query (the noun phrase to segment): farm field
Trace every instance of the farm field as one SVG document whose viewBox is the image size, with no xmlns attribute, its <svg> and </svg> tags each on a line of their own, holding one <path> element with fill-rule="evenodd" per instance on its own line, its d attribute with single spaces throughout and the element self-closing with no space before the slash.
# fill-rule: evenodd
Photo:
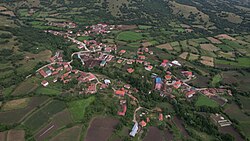
<svg viewBox="0 0 250 141">
<path fill-rule="evenodd" d="M 25 108 L 12 110 L 3 112 L 1 110 L 0 115 L 0 122 L 3 123 L 8 124 L 17 123 L 28 114 L 37 108 L 37 106 L 38 106 L 50 99 L 47 97 L 34 97 L 32 98 L 31 98 L 28 104 Z"/>
<path fill-rule="evenodd" d="M 150 127 L 149 126 L 148 131 L 146 135 L 143 140 L 144 141 L 150 141 L 155 140 L 160 141 L 164 141 L 162 134 L 164 134 L 160 131 L 162 130 L 160 130 L 156 127 Z"/>
<path fill-rule="evenodd" d="M 66 108 L 66 106 L 64 102 L 58 101 L 52 101 L 37 111 L 26 119 L 23 124 L 28 127 L 34 132 L 36 131 L 41 127 L 48 121 L 50 117 Z"/>
<path fill-rule="evenodd" d="M 118 40 L 127 42 L 128 41 L 137 41 L 143 39 L 142 35 L 139 33 L 138 33 L 131 31 L 124 31 L 120 33 L 119 33 L 117 37 Z"/>
<path fill-rule="evenodd" d="M 118 124 L 119 121 L 117 119 L 109 118 L 95 118 L 91 123 L 89 128 L 88 129 L 86 136 L 84 140 L 87 141 L 105 140 L 106 140 L 111 136 L 113 131 L 114 131 L 114 127 Z"/>
<path fill-rule="evenodd" d="M 216 66 L 221 67 L 225 66 L 230 67 L 249 67 L 250 65 L 250 58 L 246 57 L 240 57 L 242 58 L 237 58 L 236 61 L 231 61 L 216 59 L 215 62 Z"/>
<path fill-rule="evenodd" d="M 80 120 L 84 117 L 85 111 L 85 110 L 95 99 L 95 97 L 88 97 L 90 98 L 79 100 L 73 101 L 69 103 L 68 104 L 69 110 L 72 116 L 72 117 L 75 121 L 79 121 Z"/>
<path fill-rule="evenodd" d="M 51 139 L 49 140 L 52 141 L 70 141 L 74 140 L 75 141 L 79 141 L 80 139 L 80 134 L 82 129 L 80 128 L 82 128 L 81 125 L 76 125 L 76 126 L 66 129 L 61 132 L 57 135 Z"/>
<path fill-rule="evenodd" d="M 204 106 L 213 107 L 217 107 L 220 105 L 215 101 L 213 100 L 208 98 L 208 97 L 203 95 L 199 95 L 198 99 L 195 104 L 195 106 Z"/>
<path fill-rule="evenodd" d="M 1 110 L 6 111 L 17 109 L 21 109 L 26 107 L 28 104 L 30 100 L 30 98 L 24 98 L 20 99 L 9 101 L 2 106 Z"/>
<path fill-rule="evenodd" d="M 71 123 L 73 123 L 73 121 L 70 115 L 70 111 L 69 113 L 68 109 L 63 110 L 65 111 L 60 112 L 54 116 L 49 124 L 46 125 L 46 126 L 36 133 L 35 138 L 38 141 L 42 141 L 46 139 L 56 132 L 57 131 Z"/>
</svg>

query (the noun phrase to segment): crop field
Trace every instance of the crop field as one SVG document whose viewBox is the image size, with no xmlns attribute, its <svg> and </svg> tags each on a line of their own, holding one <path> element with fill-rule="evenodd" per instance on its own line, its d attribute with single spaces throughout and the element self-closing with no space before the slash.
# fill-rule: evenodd
<svg viewBox="0 0 250 141">
<path fill-rule="evenodd" d="M 220 74 L 215 75 L 212 79 L 212 82 L 211 83 L 213 87 L 215 87 L 217 83 L 218 84 L 222 79 L 222 78 Z"/>
<path fill-rule="evenodd" d="M 30 98 L 21 98 L 23 99 L 19 99 L 6 102 L 2 107 L 1 110 L 6 111 L 10 110 L 19 109 L 26 107 L 28 105 Z"/>
<path fill-rule="evenodd" d="M 52 95 L 57 95 L 61 93 L 61 91 L 57 89 L 47 88 L 44 87 L 40 87 L 36 89 L 35 93 L 38 94 Z"/>
<path fill-rule="evenodd" d="M 31 78 L 30 78 L 24 81 L 16 87 L 12 94 L 13 95 L 21 95 L 28 94 L 33 91 L 38 87 L 38 82 L 37 78 L 33 77 Z"/>
<path fill-rule="evenodd" d="M 7 141 L 25 141 L 25 131 L 23 130 L 9 130 L 7 134 Z"/>
<path fill-rule="evenodd" d="M 31 99 L 28 104 L 29 105 L 25 107 L 25 108 L 13 110 L 4 112 L 0 112 L 0 121 L 1 123 L 10 124 L 16 123 L 20 122 L 20 120 L 32 111 L 37 108 L 37 106 L 41 105 L 41 104 L 49 99 L 48 97 L 34 97 L 32 98 Z"/>
<path fill-rule="evenodd" d="M 214 64 L 214 58 L 206 56 L 201 56 L 201 58 L 200 62 L 205 65 L 210 66 L 212 66 L 213 68 Z"/>
<path fill-rule="evenodd" d="M 198 99 L 195 104 L 197 106 L 203 106 L 214 107 L 218 107 L 219 106 L 217 102 L 208 98 L 207 96 L 201 95 L 198 97 Z"/>
<path fill-rule="evenodd" d="M 138 33 L 131 31 L 124 31 L 120 33 L 119 33 L 117 37 L 118 40 L 127 42 L 128 41 L 137 41 L 143 39 L 142 35 L 140 34 L 142 33 Z"/>
<path fill-rule="evenodd" d="M 72 117 L 71 119 L 70 113 L 67 108 L 66 110 L 65 108 L 65 110 L 55 115 L 52 119 L 52 121 L 38 132 L 36 133 L 35 138 L 38 141 L 43 141 L 57 131 L 61 128 L 73 122 Z"/>
<path fill-rule="evenodd" d="M 188 60 L 193 61 L 194 60 L 198 60 L 199 56 L 199 55 L 191 53 L 190 52 Z"/>
<path fill-rule="evenodd" d="M 222 66 L 235 67 L 250 67 L 250 58 L 246 57 L 240 57 L 242 58 L 237 58 L 236 61 L 232 61 L 217 59 L 215 61 L 216 66 L 220 67 L 220 66 L 224 67 Z"/>
<path fill-rule="evenodd" d="M 183 53 L 179 55 L 179 57 L 185 60 L 187 59 L 189 53 L 187 52 L 183 52 Z"/>
<path fill-rule="evenodd" d="M 205 77 L 201 75 L 197 75 L 197 78 L 196 79 L 189 82 L 190 84 L 198 87 L 207 87 L 209 85 L 209 81 L 210 81 L 208 77 Z"/>
<path fill-rule="evenodd" d="M 243 108 L 243 110 L 249 113 L 250 113 L 250 101 L 249 103 L 250 99 L 250 98 L 239 95 L 237 96 L 239 97 L 241 104 L 242 102 Z"/>
<path fill-rule="evenodd" d="M 200 44 L 201 48 L 205 50 L 213 52 L 211 51 L 217 51 L 220 49 L 218 48 L 212 44 Z"/>
<path fill-rule="evenodd" d="M 230 41 L 235 41 L 236 39 L 226 34 L 221 34 L 216 36 L 214 37 L 216 38 L 221 39 L 232 40 Z"/>
<path fill-rule="evenodd" d="M 174 123 L 181 133 L 185 138 L 188 137 L 189 137 L 189 136 L 185 128 L 182 120 L 175 116 L 174 117 L 172 122 Z"/>
<path fill-rule="evenodd" d="M 227 133 L 228 134 L 232 135 L 236 141 L 244 141 L 244 140 L 236 130 L 231 126 L 229 126 L 225 127 L 219 128 L 219 131 L 225 134 Z"/>
<path fill-rule="evenodd" d="M 71 103 L 68 103 L 69 110 L 72 116 L 72 117 L 75 121 L 79 121 L 80 120 L 84 117 L 85 111 L 85 110 L 95 99 L 95 97 L 89 97 L 88 99 L 84 99 L 70 102 Z"/>
<path fill-rule="evenodd" d="M 79 141 L 80 139 L 80 134 L 82 129 L 81 125 L 77 125 L 77 126 L 72 127 L 64 130 L 50 140 L 51 141 L 73 141 L 71 140 L 75 141 Z"/>
<path fill-rule="evenodd" d="M 58 101 L 52 101 L 47 105 L 40 109 L 29 117 L 29 118 L 24 121 L 24 125 L 31 129 L 34 132 L 38 129 L 48 121 L 50 117 L 66 108 L 66 106 L 64 102 Z"/>
<path fill-rule="evenodd" d="M 223 43 L 219 40 L 215 38 L 211 37 L 207 37 L 207 38 L 211 43 L 216 44 L 220 44 Z"/>
<path fill-rule="evenodd" d="M 159 141 L 164 141 L 162 134 L 164 134 L 160 131 L 162 130 L 160 130 L 156 127 L 149 127 L 149 129 L 147 130 L 149 130 L 146 135 L 144 139 L 142 140 L 145 141 L 150 141 L 154 140 Z"/>
<path fill-rule="evenodd" d="M 89 128 L 88 129 L 87 134 L 84 140 L 87 141 L 93 141 L 102 140 L 106 140 L 111 136 L 113 131 L 114 131 L 115 126 L 118 124 L 119 120 L 111 118 L 95 118 L 91 123 Z"/>
<path fill-rule="evenodd" d="M 82 36 L 80 37 L 75 38 L 79 41 L 90 40 L 92 39 L 92 38 L 88 36 Z"/>
<path fill-rule="evenodd" d="M 169 51 L 173 50 L 173 48 L 169 43 L 165 43 L 167 44 L 164 44 L 156 46 L 157 48 L 169 50 Z"/>
</svg>

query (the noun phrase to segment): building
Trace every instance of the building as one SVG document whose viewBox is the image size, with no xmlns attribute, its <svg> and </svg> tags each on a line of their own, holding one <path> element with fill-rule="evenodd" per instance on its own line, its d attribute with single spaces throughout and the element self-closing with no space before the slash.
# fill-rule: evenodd
<svg viewBox="0 0 250 141">
<path fill-rule="evenodd" d="M 164 114 L 160 113 L 158 119 L 160 120 L 158 121 L 163 121 L 163 115 Z"/>
<path fill-rule="evenodd" d="M 153 68 L 154 67 L 150 65 L 144 68 L 148 71 L 151 71 Z"/>
<path fill-rule="evenodd" d="M 163 60 L 163 61 L 160 66 L 165 67 L 167 66 L 168 60 Z"/>
<path fill-rule="evenodd" d="M 187 98 L 189 98 L 193 97 L 194 94 L 196 94 L 196 91 L 192 90 L 190 91 L 189 91 L 185 94 Z"/>
<path fill-rule="evenodd" d="M 125 104 L 122 106 L 123 110 L 122 112 L 118 111 L 118 115 L 123 116 L 126 114 L 127 108 L 126 104 Z"/>
<path fill-rule="evenodd" d="M 116 90 L 115 93 L 116 95 L 124 97 L 123 96 L 125 95 L 125 91 L 123 90 Z"/>
<path fill-rule="evenodd" d="M 171 80 L 172 76 L 170 75 L 165 75 L 165 79 L 167 80 Z"/>
<path fill-rule="evenodd" d="M 156 77 L 155 81 L 156 81 L 155 89 L 158 90 L 160 90 L 162 86 L 162 79 L 160 77 Z"/>
<path fill-rule="evenodd" d="M 129 134 L 130 136 L 135 137 L 135 135 L 136 135 L 139 128 L 138 127 L 138 123 L 136 121 L 132 129 L 132 130 Z"/>
<path fill-rule="evenodd" d="M 176 60 L 175 60 L 171 62 L 172 64 L 177 66 L 181 66 L 181 64 Z"/>
<path fill-rule="evenodd" d="M 49 85 L 48 81 L 44 80 L 40 83 L 45 87 Z"/>
<path fill-rule="evenodd" d="M 179 80 L 175 82 L 173 86 L 175 89 L 178 89 L 181 85 L 182 84 L 180 80 Z"/>
<path fill-rule="evenodd" d="M 148 124 L 143 120 L 139 123 L 141 126 L 142 127 L 144 127 Z"/>
<path fill-rule="evenodd" d="M 108 79 L 105 79 L 104 82 L 107 86 L 108 85 L 112 82 Z"/>
<path fill-rule="evenodd" d="M 133 73 L 134 71 L 134 69 L 132 68 L 128 68 L 127 71 L 129 73 Z"/>
<path fill-rule="evenodd" d="M 189 71 L 182 71 L 181 73 L 188 78 L 191 78 L 193 75 L 193 73 Z"/>
<path fill-rule="evenodd" d="M 100 64 L 101 67 L 104 67 L 106 65 L 106 61 L 104 60 L 102 60 Z"/>
<path fill-rule="evenodd" d="M 51 75 L 52 75 L 52 74 L 51 70 L 46 71 L 46 72 L 42 69 L 39 71 L 40 75 L 41 75 L 45 78 Z"/>
<path fill-rule="evenodd" d="M 125 51 L 127 50 L 120 50 L 119 54 L 121 55 L 127 52 Z"/>
</svg>

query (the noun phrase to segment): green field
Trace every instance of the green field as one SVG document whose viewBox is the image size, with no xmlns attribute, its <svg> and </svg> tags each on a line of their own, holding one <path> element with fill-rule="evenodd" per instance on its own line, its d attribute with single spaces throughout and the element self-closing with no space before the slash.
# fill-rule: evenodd
<svg viewBox="0 0 250 141">
<path fill-rule="evenodd" d="M 214 88 L 222 79 L 222 78 L 220 74 L 218 74 L 216 75 L 212 78 L 212 80 L 211 84 Z"/>
<path fill-rule="evenodd" d="M 210 99 L 206 96 L 204 95 L 200 95 L 198 98 L 198 99 L 195 104 L 197 106 L 204 106 L 213 107 L 217 107 L 220 105 L 215 101 Z"/>
<path fill-rule="evenodd" d="M 56 89 L 42 87 L 38 87 L 40 88 L 36 89 L 35 93 L 40 94 L 53 95 L 57 95 L 61 93 L 61 91 Z"/>
<path fill-rule="evenodd" d="M 80 37 L 75 38 L 79 41 L 90 40 L 92 39 L 92 38 L 88 36 L 82 36 Z"/>
<path fill-rule="evenodd" d="M 90 98 L 80 100 L 74 101 L 68 103 L 69 110 L 74 120 L 77 121 L 81 120 L 84 116 L 85 112 L 85 110 L 95 99 L 95 97 L 88 97 Z"/>
<path fill-rule="evenodd" d="M 144 30 L 152 28 L 152 26 L 143 25 L 139 25 L 138 27 L 140 30 Z"/>
<path fill-rule="evenodd" d="M 52 102 L 42 108 L 38 111 L 36 112 L 27 119 L 24 123 L 25 127 L 26 126 L 34 132 L 47 122 L 53 115 L 61 111 L 66 108 L 66 104 L 64 102 L 60 101 L 52 101 Z"/>
<path fill-rule="evenodd" d="M 141 33 L 137 33 L 132 31 L 123 31 L 125 32 L 120 32 L 122 33 L 118 34 L 117 39 L 123 41 L 137 41 L 143 39 L 143 38 Z"/>
<path fill-rule="evenodd" d="M 231 51 L 233 51 L 233 50 L 230 46 L 222 44 L 218 45 L 215 46 L 219 47 L 222 51 L 226 52 Z"/>
<path fill-rule="evenodd" d="M 246 57 L 240 57 L 242 58 L 238 58 L 237 57 L 236 62 L 224 60 L 216 59 L 215 64 L 220 64 L 229 65 L 235 67 L 250 67 L 250 58 Z"/>
</svg>

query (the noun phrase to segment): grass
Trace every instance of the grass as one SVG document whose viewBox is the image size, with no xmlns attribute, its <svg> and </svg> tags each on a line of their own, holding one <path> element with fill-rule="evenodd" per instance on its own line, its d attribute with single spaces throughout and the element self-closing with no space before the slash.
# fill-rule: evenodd
<svg viewBox="0 0 250 141">
<path fill-rule="evenodd" d="M 2 110 L 6 111 L 10 110 L 19 109 L 23 108 L 27 106 L 30 100 L 29 98 L 21 98 L 23 99 L 12 100 L 7 102 L 3 105 Z"/>
<path fill-rule="evenodd" d="M 250 67 L 250 58 L 248 57 L 240 57 L 242 58 L 238 58 L 237 57 L 236 62 L 226 60 L 216 59 L 215 63 L 218 64 L 229 65 L 235 67 Z"/>
<path fill-rule="evenodd" d="M 42 87 L 38 87 L 40 88 L 36 89 L 35 93 L 40 94 L 53 95 L 57 95 L 61 93 L 61 91 L 56 89 Z"/>
<path fill-rule="evenodd" d="M 223 51 L 225 52 L 232 51 L 234 50 L 230 47 L 230 46 L 222 44 L 223 45 L 215 45 L 218 47 Z"/>
<path fill-rule="evenodd" d="M 69 110 L 74 120 L 77 121 L 81 120 L 84 116 L 85 112 L 85 110 L 95 99 L 95 97 L 88 97 L 90 98 L 80 100 L 74 101 L 68 103 Z"/>
<path fill-rule="evenodd" d="M 122 33 L 118 34 L 117 39 L 123 41 L 127 41 L 125 42 L 130 41 L 137 41 L 143 39 L 142 34 L 141 33 L 137 33 L 132 31 L 123 31 L 125 32 L 120 32 Z"/>
<path fill-rule="evenodd" d="M 195 104 L 195 106 L 203 106 L 214 107 L 218 107 L 219 105 L 216 101 L 209 99 L 207 96 L 201 95 L 198 97 L 198 99 Z"/>
<path fill-rule="evenodd" d="M 60 101 L 53 101 L 47 105 L 36 112 L 27 119 L 24 123 L 25 127 L 26 126 L 34 132 L 37 130 L 43 125 L 50 119 L 50 117 L 66 108 L 66 104 L 64 102 Z"/>
<path fill-rule="evenodd" d="M 211 84 L 214 88 L 222 79 L 222 78 L 220 74 L 218 74 L 216 75 L 212 78 L 212 80 Z"/>
<path fill-rule="evenodd" d="M 31 77 L 33 78 L 30 78 L 24 81 L 16 87 L 14 91 L 13 91 L 11 95 L 21 95 L 28 94 L 37 88 L 37 78 Z"/>
<path fill-rule="evenodd" d="M 173 46 L 179 46 L 179 42 L 175 41 L 177 42 L 171 42 L 170 45 Z"/>
<path fill-rule="evenodd" d="M 143 25 L 139 25 L 138 27 L 140 30 L 144 30 L 152 28 L 152 26 Z"/>
</svg>

